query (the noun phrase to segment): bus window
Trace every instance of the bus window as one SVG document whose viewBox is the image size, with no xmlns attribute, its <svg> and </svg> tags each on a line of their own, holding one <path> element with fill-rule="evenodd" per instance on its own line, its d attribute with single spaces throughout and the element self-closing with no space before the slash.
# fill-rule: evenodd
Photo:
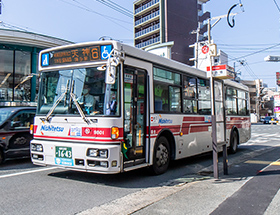
<svg viewBox="0 0 280 215">
<path fill-rule="evenodd" d="M 246 110 L 246 95 L 244 91 L 238 90 L 238 95 L 237 93 L 238 99 L 238 115 L 246 115 L 247 111 Z"/>
<path fill-rule="evenodd" d="M 204 115 L 211 115 L 211 108 L 210 91 L 210 82 L 206 80 L 200 79 L 198 79 L 198 109 L 199 107 L 198 113 Z"/>
<path fill-rule="evenodd" d="M 154 89 L 155 107 L 155 111 L 163 111 L 167 112 L 169 107 L 168 90 L 168 85 L 165 84 L 167 83 L 157 82 L 155 80 L 154 85 Z"/>
<path fill-rule="evenodd" d="M 170 86 L 169 89 L 169 95 L 170 107 L 170 111 L 173 112 L 181 112 L 181 88 L 177 87 L 174 87 Z"/>
<path fill-rule="evenodd" d="M 196 86 L 197 88 L 196 80 L 195 78 L 185 77 L 184 76 L 183 87 L 183 112 L 186 113 L 197 113 L 197 99 Z"/>
<path fill-rule="evenodd" d="M 237 100 L 236 96 L 237 94 L 236 90 L 230 87 L 229 86 L 226 90 L 226 98 L 227 114 L 230 115 L 236 115 L 237 113 Z"/>
</svg>

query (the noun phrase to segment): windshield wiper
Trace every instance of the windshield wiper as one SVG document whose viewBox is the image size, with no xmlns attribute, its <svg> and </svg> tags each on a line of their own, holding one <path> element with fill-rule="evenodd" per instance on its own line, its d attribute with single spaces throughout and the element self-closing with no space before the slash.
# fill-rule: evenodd
<svg viewBox="0 0 280 215">
<path fill-rule="evenodd" d="M 89 124 L 89 120 L 87 119 L 80 106 L 76 99 L 76 98 L 75 94 L 71 92 L 70 95 L 79 113 L 83 120 L 88 124 Z"/>
<path fill-rule="evenodd" d="M 63 98 L 65 95 L 66 97 L 67 91 L 67 90 L 62 94 L 61 95 L 54 104 L 46 116 L 46 120 L 49 121 L 51 115 L 57 106 Z"/>
<path fill-rule="evenodd" d="M 49 121 L 51 115 L 57 106 L 64 97 L 65 95 L 64 106 L 66 106 L 66 95 L 69 89 L 69 80 L 67 80 L 66 89 L 66 91 L 62 94 L 61 95 L 54 104 L 46 116 L 46 120 Z"/>
</svg>

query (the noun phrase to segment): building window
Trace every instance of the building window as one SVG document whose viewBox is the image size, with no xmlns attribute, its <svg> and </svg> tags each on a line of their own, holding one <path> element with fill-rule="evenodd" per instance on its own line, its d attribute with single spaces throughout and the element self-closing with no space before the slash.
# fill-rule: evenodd
<svg viewBox="0 0 280 215">
<path fill-rule="evenodd" d="M 31 85 L 30 81 L 32 77 L 31 75 L 30 77 L 31 71 L 31 53 L 29 52 L 20 51 L 16 51 L 15 56 L 15 66 L 14 95 L 14 101 L 30 101 L 31 95 Z"/>
<path fill-rule="evenodd" d="M 0 101 L 12 101 L 13 95 L 13 57 L 14 51 L 12 50 L 0 50 Z"/>
<path fill-rule="evenodd" d="M 9 101 L 7 102 L 16 101 L 20 102 L 25 101 L 31 101 L 31 77 L 32 79 L 31 72 L 31 52 L 5 49 L 1 49 L 0 52 L 0 101 Z"/>
</svg>

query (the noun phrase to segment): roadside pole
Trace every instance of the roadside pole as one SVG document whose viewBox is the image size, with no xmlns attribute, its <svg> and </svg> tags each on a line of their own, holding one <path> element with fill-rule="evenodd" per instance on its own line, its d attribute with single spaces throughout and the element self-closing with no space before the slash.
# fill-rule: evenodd
<svg viewBox="0 0 280 215">
<path fill-rule="evenodd" d="M 211 102 L 211 109 L 212 139 L 213 161 L 213 174 L 215 179 L 219 179 L 218 158 L 218 147 L 222 145 L 223 151 L 223 165 L 224 175 L 228 175 L 228 160 L 227 156 L 226 137 L 226 123 L 225 110 L 224 99 L 223 84 L 221 84 L 222 101 L 223 103 L 221 107 L 219 108 L 223 108 L 222 113 L 222 122 L 220 118 L 217 122 L 216 110 L 216 107 L 215 102 L 216 104 L 215 89 L 215 79 L 213 76 L 212 61 L 212 57 L 216 55 L 216 48 L 213 54 L 213 50 L 210 49 L 209 53 L 210 63 L 210 80 Z M 216 45 L 211 43 L 211 19 L 208 19 L 208 37 L 209 47 L 214 46 Z M 217 137 L 217 132 L 220 136 L 219 138 L 220 142 L 218 144 Z M 217 123 L 219 124 L 219 131 L 218 133 L 217 131 Z M 221 19 L 219 18 L 214 24 L 213 26 Z M 223 129 L 221 132 L 221 124 Z"/>
</svg>

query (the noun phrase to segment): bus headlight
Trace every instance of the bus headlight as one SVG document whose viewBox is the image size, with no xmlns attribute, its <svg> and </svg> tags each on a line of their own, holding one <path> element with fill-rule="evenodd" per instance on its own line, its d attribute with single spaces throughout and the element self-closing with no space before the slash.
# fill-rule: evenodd
<svg viewBox="0 0 280 215">
<path fill-rule="evenodd" d="M 88 156 L 93 157 L 97 157 L 98 155 L 98 149 L 88 149 Z"/>
<path fill-rule="evenodd" d="M 31 144 L 31 151 L 43 152 L 43 148 L 42 144 Z"/>
<path fill-rule="evenodd" d="M 106 149 L 88 149 L 87 154 L 87 156 L 92 157 L 108 158 L 108 150 Z"/>
<path fill-rule="evenodd" d="M 101 168 L 102 167 L 108 168 L 108 162 L 104 161 L 101 161 L 100 164 Z"/>
<path fill-rule="evenodd" d="M 108 150 L 104 149 L 100 149 L 102 150 L 99 150 L 99 154 L 100 158 L 108 158 Z"/>
<path fill-rule="evenodd" d="M 117 127 L 112 127 L 111 130 L 111 138 L 114 139 L 118 139 L 119 137 L 119 128 Z"/>
</svg>

